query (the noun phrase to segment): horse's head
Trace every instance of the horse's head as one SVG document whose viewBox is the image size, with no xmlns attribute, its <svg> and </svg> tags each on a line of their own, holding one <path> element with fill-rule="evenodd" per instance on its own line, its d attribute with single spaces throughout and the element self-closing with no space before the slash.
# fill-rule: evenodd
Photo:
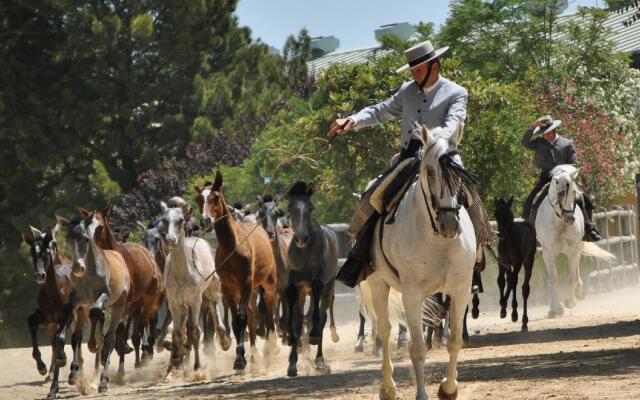
<svg viewBox="0 0 640 400">
<path fill-rule="evenodd" d="M 34 278 L 38 284 L 44 284 L 46 277 L 46 271 L 49 265 L 53 263 L 53 261 L 57 247 L 52 230 L 48 229 L 42 231 L 30 225 L 30 230 L 26 232 L 21 232 L 22 240 L 29 245 L 32 258 L 32 262 L 34 269 Z"/>
<path fill-rule="evenodd" d="M 205 227 L 212 223 L 217 221 L 225 215 L 230 214 L 222 193 L 223 183 L 223 177 L 221 172 L 217 170 L 214 182 L 208 189 L 204 189 L 201 193 L 202 197 L 202 222 Z"/>
<path fill-rule="evenodd" d="M 506 224 L 513 222 L 514 216 L 511 208 L 514 199 L 512 197 L 508 199 L 504 198 L 497 198 L 494 200 L 496 220 L 499 226 L 503 226 Z"/>
<path fill-rule="evenodd" d="M 204 185 L 195 184 L 194 188 L 197 194 L 196 201 L 199 207 L 201 218 L 200 224 L 203 228 L 207 228 L 211 222 L 207 208 L 205 207 L 206 201 L 208 197 L 212 191 L 212 183 L 206 181 Z"/>
<path fill-rule="evenodd" d="M 551 179 L 548 196 L 549 201 L 557 216 L 561 218 L 565 224 L 572 225 L 575 221 L 575 215 L 577 188 L 575 183 L 579 170 L 573 166 L 569 165 L 559 165 L 551 171 Z"/>
<path fill-rule="evenodd" d="M 288 211 L 292 221 L 292 226 L 295 232 L 293 238 L 296 245 L 300 248 L 305 247 L 309 241 L 312 223 L 312 212 L 314 208 L 311 197 L 313 193 L 313 185 L 298 180 L 289 190 L 286 195 L 289 200 Z"/>
<path fill-rule="evenodd" d="M 285 216 L 284 211 L 277 207 L 276 201 L 269 195 L 267 195 L 258 199 L 258 204 L 260 208 L 258 212 L 258 217 L 260 220 L 263 227 L 271 239 L 275 239 L 276 231 L 278 229 L 279 219 Z"/>
<path fill-rule="evenodd" d="M 145 247 L 151 254 L 155 254 L 165 246 L 165 241 L 163 236 L 160 230 L 158 225 L 150 224 L 148 227 L 138 221 L 138 224 L 143 230 L 142 242 Z"/>
<path fill-rule="evenodd" d="M 176 207 L 169 208 L 164 202 L 161 202 L 161 206 L 164 214 L 163 217 L 163 221 L 167 227 L 167 232 L 166 236 L 167 246 L 171 249 L 176 246 L 177 243 L 181 242 L 185 235 L 185 224 L 191 217 L 191 211 L 189 210 L 186 215 L 183 212 L 182 208 Z"/>
<path fill-rule="evenodd" d="M 448 130 L 444 128 L 436 128 L 429 131 L 424 125 L 421 130 L 421 138 L 423 143 L 424 153 L 422 157 L 420 168 L 420 177 L 423 187 L 428 187 L 429 198 L 426 206 L 436 214 L 433 222 L 438 233 L 446 238 L 454 238 L 459 232 L 459 211 L 461 206 L 458 202 L 458 195 L 463 181 L 469 183 L 473 181 L 470 175 L 462 165 L 460 157 L 457 151 L 457 147 L 462 138 L 462 128 L 450 135 Z"/>
<path fill-rule="evenodd" d="M 81 211 L 81 215 L 74 215 L 69 222 L 61 217 L 57 217 L 58 223 L 67 230 L 67 234 L 66 238 L 72 252 L 72 273 L 77 277 L 83 276 L 86 272 L 87 267 L 85 262 L 85 258 L 88 252 L 90 241 L 93 239 L 89 229 L 94 220 L 94 212 L 85 213 Z"/>
</svg>

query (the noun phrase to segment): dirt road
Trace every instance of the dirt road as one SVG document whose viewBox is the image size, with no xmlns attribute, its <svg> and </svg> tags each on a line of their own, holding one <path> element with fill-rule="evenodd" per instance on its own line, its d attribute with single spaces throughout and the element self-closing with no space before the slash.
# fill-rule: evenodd
<svg viewBox="0 0 640 400">
<path fill-rule="evenodd" d="M 470 321 L 471 341 L 462 351 L 459 365 L 460 399 L 640 399 L 640 288 L 632 287 L 610 294 L 591 295 L 559 319 L 546 320 L 546 307 L 530 307 L 530 332 L 520 333 L 518 324 L 496 318 L 498 311 L 483 312 L 478 320 Z M 377 398 L 380 381 L 380 360 L 369 354 L 354 354 L 352 349 L 356 330 L 354 322 L 339 326 L 340 343 L 332 344 L 327 331 L 325 337 L 325 358 L 330 366 L 330 373 L 318 374 L 304 357 L 299 363 L 300 376 L 294 379 L 286 378 L 288 348 L 281 347 L 281 352 L 267 361 L 261 360 L 249 367 L 245 376 L 231 376 L 232 351 L 224 353 L 218 350 L 212 357 L 205 357 L 205 371 L 195 374 L 187 370 L 162 378 L 169 356 L 167 351 L 158 354 L 149 366 L 141 370 L 134 370 L 130 356 L 127 365 L 128 373 L 123 384 L 111 383 L 108 395 L 96 394 L 97 378 L 85 377 L 81 389 L 88 395 L 80 395 L 78 387 L 70 387 L 65 381 L 61 385 L 60 398 L 172 399 L 177 398 L 200 399 L 290 399 L 294 398 L 355 400 Z M 37 372 L 30 348 L 0 350 L 0 399 L 24 399 L 45 398 L 49 387 Z M 415 395 L 410 361 L 406 350 L 394 350 L 394 376 L 402 399 L 412 399 Z M 445 346 L 428 352 L 426 370 L 429 396 L 436 398 L 437 384 L 444 372 L 448 357 Z M 94 356 L 85 350 L 86 364 L 92 365 Z M 42 349 L 44 361 L 50 359 L 50 349 L 46 347 Z M 66 366 L 61 376 L 66 377 L 69 370 Z"/>
</svg>

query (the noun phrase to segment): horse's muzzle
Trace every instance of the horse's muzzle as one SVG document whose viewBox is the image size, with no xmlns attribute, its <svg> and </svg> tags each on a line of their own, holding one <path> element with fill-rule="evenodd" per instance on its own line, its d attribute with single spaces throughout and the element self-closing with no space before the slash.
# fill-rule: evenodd
<svg viewBox="0 0 640 400">
<path fill-rule="evenodd" d="M 34 272 L 34 279 L 35 279 L 37 284 L 42 284 L 45 282 L 46 278 L 46 272 Z"/>
<path fill-rule="evenodd" d="M 454 213 L 440 213 L 438 220 L 438 227 L 440 235 L 444 238 L 451 239 L 455 237 L 459 234 L 459 217 Z"/>
<path fill-rule="evenodd" d="M 74 261 L 72 267 L 72 272 L 74 276 L 79 277 L 83 277 L 86 272 L 86 267 L 84 264 L 83 260 L 79 261 Z"/>
<path fill-rule="evenodd" d="M 573 213 L 569 214 L 568 213 L 564 214 L 563 212 L 563 216 L 562 218 L 564 222 L 568 225 L 573 225 L 575 222 L 575 217 Z"/>
<path fill-rule="evenodd" d="M 309 240 L 309 236 L 305 234 L 301 234 L 300 232 L 296 232 L 298 233 L 294 234 L 294 239 L 295 243 L 298 248 L 303 248 L 307 245 Z"/>
</svg>

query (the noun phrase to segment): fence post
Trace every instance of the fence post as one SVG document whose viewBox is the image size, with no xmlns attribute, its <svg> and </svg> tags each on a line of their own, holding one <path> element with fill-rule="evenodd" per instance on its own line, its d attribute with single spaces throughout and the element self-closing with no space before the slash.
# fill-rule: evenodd
<svg viewBox="0 0 640 400">
<path fill-rule="evenodd" d="M 640 257 L 640 240 L 638 240 L 638 235 L 640 231 L 640 173 L 637 173 L 635 178 L 636 186 L 636 203 L 634 227 L 635 229 L 636 260 L 637 264 L 638 274 L 640 277 L 640 260 L 637 259 Z"/>
</svg>

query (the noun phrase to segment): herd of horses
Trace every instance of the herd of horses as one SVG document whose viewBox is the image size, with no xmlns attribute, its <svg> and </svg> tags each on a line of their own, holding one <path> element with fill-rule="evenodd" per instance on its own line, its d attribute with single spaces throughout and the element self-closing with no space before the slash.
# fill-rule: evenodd
<svg viewBox="0 0 640 400">
<path fill-rule="evenodd" d="M 193 352 L 193 370 L 200 369 L 200 344 L 214 346 L 215 337 L 223 351 L 230 349 L 232 330 L 236 340 L 234 370 L 241 375 L 246 368 L 245 339 L 248 334 L 249 362 L 262 358 L 256 346 L 257 335 L 264 338 L 263 358 L 278 353 L 277 337 L 290 346 L 287 376 L 296 377 L 299 347 L 306 341 L 317 346 L 315 368 L 326 369 L 323 353 L 323 331 L 329 315 L 332 341 L 339 341 L 333 313 L 335 278 L 338 271 L 337 233 L 313 218 L 313 184 L 294 182 L 280 198 L 262 197 L 254 220 L 229 206 L 223 194 L 223 175 L 217 172 L 214 182 L 194 186 L 202 220 L 195 224 L 189 205 L 178 196 L 161 203 L 162 215 L 144 229 L 141 244 L 120 241 L 109 223 L 111 207 L 95 211 L 81 209 L 69 219 L 57 216 L 55 228 L 24 231 L 21 238 L 30 246 L 36 282 L 40 285 L 36 311 L 28 318 L 37 370 L 52 379 L 48 398 L 55 398 L 59 390 L 59 371 L 67 362 L 64 346 L 70 332 L 73 355 L 68 382 L 74 384 L 83 362 L 81 347 L 84 324 L 90 323 L 88 350 L 95 354 L 94 369 L 101 369 L 99 392 L 108 391 L 110 355 L 114 349 L 119 358 L 117 378 L 123 379 L 125 355 L 134 351 L 136 369 L 154 357 L 154 347 L 171 350 L 167 373 L 182 366 L 187 355 Z M 457 200 L 466 173 L 456 153 L 463 132 L 452 135 L 440 128 L 428 131 L 424 127 L 421 133 L 424 146 L 419 172 L 397 207 L 393 224 L 378 221 L 372 251 L 373 273 L 361 285 L 361 324 L 355 351 L 364 349 L 364 314 L 373 321 L 377 346 L 382 352 L 382 399 L 396 399 L 389 348 L 391 320 L 400 320 L 398 345 L 407 343 L 406 331 L 410 332 L 409 350 L 415 373 L 417 399 L 427 399 L 424 382 L 425 345 L 430 347 L 431 335 L 423 341 L 425 322 L 441 321 L 447 310 L 450 334 L 446 345 L 451 359 L 437 395 L 443 399 L 457 398 L 457 357 L 466 333 L 466 316 L 472 288 L 472 276 L 479 251 L 468 212 Z M 564 305 L 571 308 L 584 295 L 578 267 L 580 253 L 603 257 L 610 256 L 583 242 L 580 209 L 575 207 L 577 169 L 567 166 L 555 170 L 546 200 L 542 202 L 534 225 L 513 221 L 512 200 L 498 199 L 494 202 L 499 231 L 498 253 L 501 318 L 506 317 L 508 301 L 512 295 L 512 321 L 518 321 L 516 293 L 519 271 L 524 264 L 522 331 L 528 330 L 527 302 L 537 240 L 541 243 L 551 291 L 550 317 L 563 314 L 557 293 L 555 257 L 562 252 L 569 258 L 571 293 Z M 52 358 L 49 369 L 41 358 L 37 339 L 38 326 L 46 326 L 52 336 Z M 63 230 L 69 254 L 64 255 L 55 236 Z M 214 231 L 217 244 L 214 250 L 203 236 Z M 476 292 L 472 317 L 479 316 Z M 288 200 L 286 212 L 277 205 L 280 200 Z M 311 299 L 305 315 L 305 298 Z M 204 232 L 193 233 L 199 226 Z"/>
</svg>

